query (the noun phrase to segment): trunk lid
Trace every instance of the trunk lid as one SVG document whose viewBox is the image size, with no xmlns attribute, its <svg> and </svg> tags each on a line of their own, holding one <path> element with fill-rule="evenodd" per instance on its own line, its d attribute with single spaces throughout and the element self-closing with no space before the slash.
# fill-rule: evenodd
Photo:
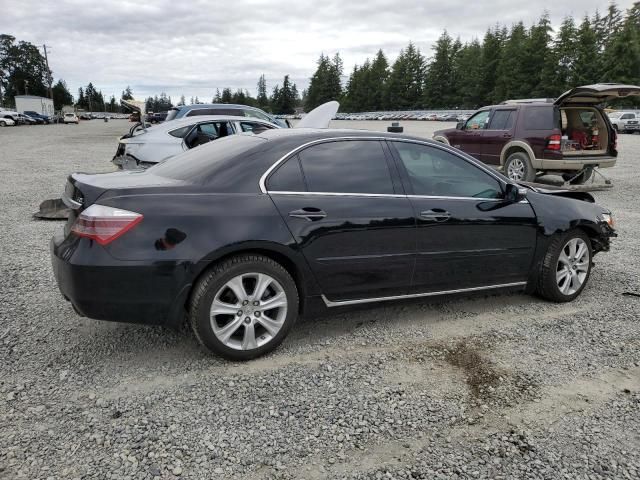
<svg viewBox="0 0 640 480">
<path fill-rule="evenodd" d="M 622 98 L 635 95 L 640 95 L 640 86 L 628 85 L 613 83 L 604 83 L 577 87 L 570 90 L 559 96 L 554 102 L 557 106 L 576 104 L 585 105 L 597 105 L 618 98 Z"/>
</svg>

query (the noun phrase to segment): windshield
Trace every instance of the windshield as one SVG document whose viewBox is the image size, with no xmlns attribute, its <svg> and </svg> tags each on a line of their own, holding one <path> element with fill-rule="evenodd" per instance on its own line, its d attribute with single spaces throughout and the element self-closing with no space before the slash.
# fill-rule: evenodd
<svg viewBox="0 0 640 480">
<path fill-rule="evenodd" d="M 247 135 L 235 135 L 221 138 L 215 141 L 170 158 L 147 170 L 155 175 L 178 180 L 186 180 L 205 179 L 214 171 L 219 163 L 243 154 L 266 140 L 255 136 Z"/>
<path fill-rule="evenodd" d="M 170 121 L 174 119 L 177 115 L 179 110 L 176 108 L 171 108 L 168 112 L 165 121 Z"/>
</svg>

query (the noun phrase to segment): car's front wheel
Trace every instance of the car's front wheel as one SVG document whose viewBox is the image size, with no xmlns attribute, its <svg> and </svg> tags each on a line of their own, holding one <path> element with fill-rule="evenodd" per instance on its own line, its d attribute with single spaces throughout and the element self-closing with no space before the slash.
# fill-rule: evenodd
<svg viewBox="0 0 640 480">
<path fill-rule="evenodd" d="M 524 152 L 514 152 L 505 160 L 504 169 L 505 175 L 512 180 L 517 181 L 533 182 L 535 180 L 536 172 L 532 165 L 528 155 Z"/>
<path fill-rule="evenodd" d="M 243 255 L 228 259 L 216 265 L 206 273 L 196 286 L 190 304 L 190 322 L 196 336 L 201 344 L 213 352 L 231 360 L 248 360 L 264 354 L 274 349 L 282 342 L 297 319 L 299 299 L 296 285 L 290 274 L 279 264 L 271 259 L 260 255 Z"/>
<path fill-rule="evenodd" d="M 579 295 L 587 283 L 590 275 L 592 263 L 592 249 L 589 237 L 583 231 L 575 229 L 557 236 L 553 239 L 545 255 L 538 281 L 537 292 L 544 298 L 557 302 L 569 302 Z"/>
</svg>

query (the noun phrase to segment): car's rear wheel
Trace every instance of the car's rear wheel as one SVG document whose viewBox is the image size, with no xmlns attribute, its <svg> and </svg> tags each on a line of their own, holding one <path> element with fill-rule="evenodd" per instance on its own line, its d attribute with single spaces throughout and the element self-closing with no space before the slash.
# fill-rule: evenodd
<svg viewBox="0 0 640 480">
<path fill-rule="evenodd" d="M 506 160 L 504 166 L 504 172 L 506 176 L 515 181 L 519 181 L 534 182 L 536 173 L 532 166 L 531 162 L 528 156 L 525 152 L 514 152 Z"/>
<path fill-rule="evenodd" d="M 590 239 L 582 230 L 572 230 L 564 234 L 556 236 L 552 241 L 546 253 L 538 283 L 537 292 L 546 299 L 557 302 L 569 302 L 579 295 L 587 283 L 590 275 L 592 262 L 592 249 Z"/>
<path fill-rule="evenodd" d="M 0 127 L 6 127 L 6 121 L 0 119 Z"/>
<path fill-rule="evenodd" d="M 242 255 L 224 261 L 214 266 L 196 285 L 190 304 L 190 323 L 200 343 L 213 352 L 231 360 L 248 360 L 264 354 L 274 349 L 282 342 L 297 319 L 299 301 L 296 285 L 290 274 L 278 263 L 267 257 L 256 255 Z"/>
</svg>

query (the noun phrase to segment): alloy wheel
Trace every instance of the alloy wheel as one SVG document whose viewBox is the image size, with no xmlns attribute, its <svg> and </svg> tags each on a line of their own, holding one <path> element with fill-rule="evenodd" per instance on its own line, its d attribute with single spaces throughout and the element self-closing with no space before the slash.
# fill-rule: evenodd
<svg viewBox="0 0 640 480">
<path fill-rule="evenodd" d="M 560 253 L 557 264 L 556 273 L 556 279 L 558 287 L 561 293 L 565 295 L 572 295 L 580 289 L 586 279 L 589 269 L 590 256 L 589 249 L 585 241 L 580 238 L 572 238 L 565 244 Z"/>
<path fill-rule="evenodd" d="M 525 175 L 525 166 L 523 161 L 518 158 L 515 158 L 509 163 L 507 171 L 507 175 L 510 179 L 518 181 L 523 179 Z"/>
<path fill-rule="evenodd" d="M 215 296 L 210 309 L 210 320 L 212 329 L 218 340 L 228 347 L 237 350 L 250 350 L 258 348 L 270 342 L 278 333 L 284 324 L 287 314 L 288 300 L 283 287 L 275 278 L 263 273 L 246 273 L 234 277 L 225 283 L 218 291 Z"/>
</svg>

